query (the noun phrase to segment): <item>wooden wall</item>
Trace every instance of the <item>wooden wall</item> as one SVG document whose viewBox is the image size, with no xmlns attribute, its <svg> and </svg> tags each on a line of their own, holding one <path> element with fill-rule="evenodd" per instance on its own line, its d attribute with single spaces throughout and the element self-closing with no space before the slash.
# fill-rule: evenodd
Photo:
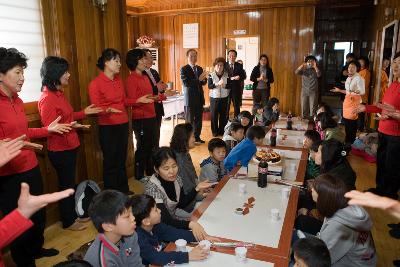
<svg viewBox="0 0 400 267">
<path fill-rule="evenodd" d="M 188 63 L 185 54 L 187 50 L 182 47 L 182 28 L 184 23 L 199 23 L 199 34 L 198 63 L 201 67 L 211 66 L 214 59 L 219 56 L 225 57 L 225 46 L 223 42 L 223 37 L 233 37 L 233 31 L 237 29 L 246 30 L 247 36 L 260 36 L 260 53 L 266 53 L 269 57 L 275 77 L 275 82 L 272 87 L 272 96 L 278 97 L 284 110 L 293 109 L 298 115 L 300 111 L 300 100 L 301 80 L 293 72 L 302 61 L 304 56 L 312 52 L 314 32 L 314 5 L 304 3 L 304 6 L 270 7 L 238 10 L 223 9 L 223 11 L 216 11 L 206 12 L 200 11 L 196 13 L 171 15 L 143 14 L 128 17 L 129 41 L 129 46 L 134 48 L 137 37 L 143 35 L 150 35 L 154 37 L 159 48 L 160 58 L 159 68 L 161 76 L 164 81 L 173 81 L 177 89 L 182 89 L 179 74 L 180 67 Z M 208 98 L 208 90 L 204 87 Z"/>
<path fill-rule="evenodd" d="M 102 12 L 96 7 L 92 6 L 91 1 L 73 0 L 41 0 L 42 13 L 47 55 L 56 55 L 66 58 L 70 64 L 70 70 L 71 76 L 68 87 L 65 91 L 67 96 L 75 110 L 79 110 L 89 105 L 87 89 L 89 83 L 98 73 L 96 65 L 97 59 L 104 48 L 112 47 L 118 50 L 124 55 L 127 49 L 126 7 L 124 1 L 114 0 L 109 0 L 106 12 Z M 102 185 L 102 154 L 98 142 L 98 131 L 95 118 L 89 118 L 84 122 L 91 124 L 93 128 L 80 132 L 80 138 L 81 144 L 78 155 L 77 172 L 77 182 L 87 179 L 93 179 Z M 46 192 L 52 192 L 57 190 L 57 178 L 45 151 L 37 153 Z M 26 111 L 28 115 L 31 127 L 40 127 L 40 119 L 37 109 L 37 102 L 26 104 Z M 58 209 L 56 204 L 47 207 L 48 225 L 58 220 Z M 127 167 L 129 176 L 133 176 L 133 152 L 132 135 L 130 139 Z M 122 71 L 123 78 L 127 73 L 127 69 L 123 66 Z M 46 140 L 41 140 L 44 145 Z"/>
</svg>

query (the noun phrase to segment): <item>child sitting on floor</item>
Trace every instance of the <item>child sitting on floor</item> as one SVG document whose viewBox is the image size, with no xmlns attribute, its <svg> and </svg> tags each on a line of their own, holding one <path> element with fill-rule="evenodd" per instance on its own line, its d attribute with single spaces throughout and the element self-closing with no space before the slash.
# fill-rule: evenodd
<svg viewBox="0 0 400 267">
<path fill-rule="evenodd" d="M 228 122 L 224 128 L 224 136 L 228 135 L 230 131 L 230 125 L 235 122 L 240 123 L 244 128 L 244 134 L 246 134 L 248 128 L 252 126 L 253 124 L 253 117 L 249 111 L 245 110 L 239 113 L 238 118 L 233 119 L 233 120 Z"/>
<path fill-rule="evenodd" d="M 228 172 L 232 170 L 235 166 L 240 165 L 247 167 L 249 162 L 257 150 L 257 146 L 263 145 L 263 141 L 265 137 L 265 132 L 262 126 L 253 126 L 248 129 L 246 134 L 246 138 L 242 141 L 235 147 L 231 151 L 224 161 L 224 166 Z"/>
<path fill-rule="evenodd" d="M 294 266 L 299 267 L 330 267 L 331 265 L 330 253 L 325 243 L 321 240 L 315 237 L 308 237 L 299 239 L 294 243 L 292 248 L 294 256 L 295 262 Z"/>
<path fill-rule="evenodd" d="M 317 151 L 312 150 L 313 144 L 321 141 L 320 134 L 315 130 L 307 130 L 304 135 L 303 145 L 309 152 L 309 157 L 307 163 L 305 180 L 314 179 L 319 175 L 319 166 L 315 164 L 314 155 L 315 157 L 315 152 L 319 151 L 317 146 Z"/>
<path fill-rule="evenodd" d="M 226 155 L 226 144 L 222 139 L 218 138 L 212 138 L 208 144 L 208 148 L 210 155 L 207 159 L 203 160 L 200 165 L 201 169 L 199 178 L 201 182 L 207 180 L 212 183 L 220 181 L 226 173 L 223 163 Z"/>
<path fill-rule="evenodd" d="M 279 114 L 280 116 L 279 107 L 279 101 L 277 98 L 273 97 L 274 98 L 269 99 L 267 104 L 264 110 L 263 116 L 263 120 L 264 126 L 269 126 L 279 120 Z"/>
<path fill-rule="evenodd" d="M 229 134 L 224 136 L 223 139 L 225 141 L 226 145 L 226 155 L 228 155 L 233 148 L 240 142 L 241 142 L 244 136 L 244 126 L 238 122 L 234 122 L 230 124 Z"/>
<path fill-rule="evenodd" d="M 263 115 L 264 110 L 262 106 L 259 104 L 255 104 L 253 108 L 254 121 L 254 125 L 263 126 L 264 126 L 264 122 Z"/>
</svg>

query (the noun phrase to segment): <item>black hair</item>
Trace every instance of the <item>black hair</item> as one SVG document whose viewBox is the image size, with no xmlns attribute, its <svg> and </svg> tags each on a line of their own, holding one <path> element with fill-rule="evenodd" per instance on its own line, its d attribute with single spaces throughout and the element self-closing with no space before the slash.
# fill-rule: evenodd
<svg viewBox="0 0 400 267">
<path fill-rule="evenodd" d="M 66 261 L 58 263 L 52 266 L 55 267 L 92 267 L 92 266 L 89 262 L 82 260 L 77 259 L 73 259 L 73 260 Z"/>
<path fill-rule="evenodd" d="M 269 69 L 270 65 L 270 64 L 268 56 L 265 54 L 261 54 L 259 58 L 259 61 L 263 58 L 266 58 L 267 60 L 267 64 L 266 65 Z M 258 66 L 260 66 L 260 63 L 258 63 L 257 67 Z"/>
<path fill-rule="evenodd" d="M 232 122 L 230 126 L 229 127 L 229 132 L 233 132 L 231 131 L 235 132 L 239 130 L 240 129 L 244 129 L 244 127 L 241 123 L 237 122 Z"/>
<path fill-rule="evenodd" d="M 151 53 L 150 49 L 145 48 L 141 49 L 146 53 L 149 53 L 147 52 Z"/>
<path fill-rule="evenodd" d="M 193 49 L 189 49 L 188 51 L 187 49 L 186 56 L 187 57 L 188 57 L 190 53 L 191 52 L 195 52 L 197 55 L 197 50 Z"/>
<path fill-rule="evenodd" d="M 350 53 L 346 54 L 346 59 L 350 57 L 354 59 L 355 59 L 355 54 L 353 53 Z"/>
<path fill-rule="evenodd" d="M 253 109 L 253 113 L 254 115 L 257 114 L 257 110 L 259 109 L 263 109 L 263 108 L 260 104 L 256 103 L 255 105 L 254 103 Z"/>
<path fill-rule="evenodd" d="M 129 198 L 123 193 L 119 191 L 115 190 L 104 190 L 94 197 L 89 207 L 89 215 L 94 225 L 100 234 L 104 232 L 102 224 L 107 223 L 115 224 L 118 216 L 122 214 L 131 206 Z"/>
<path fill-rule="evenodd" d="M 263 127 L 254 125 L 255 126 L 252 126 L 247 130 L 246 137 L 251 140 L 254 140 L 255 138 L 259 139 L 263 139 L 264 138 L 266 134 Z"/>
<path fill-rule="evenodd" d="M 188 152 L 189 150 L 188 144 L 190 137 L 194 130 L 192 125 L 189 123 L 185 123 L 183 124 L 179 124 L 175 126 L 172 137 L 171 136 L 170 147 L 176 152 Z"/>
<path fill-rule="evenodd" d="M 316 63 L 317 60 L 315 56 L 313 55 L 309 55 L 305 57 L 304 62 L 307 62 L 309 60 L 314 60 Z"/>
<path fill-rule="evenodd" d="M 322 112 L 317 115 L 317 121 L 321 122 L 320 123 L 321 129 L 324 130 L 328 128 L 333 128 L 337 127 L 337 123 L 333 118 L 331 115 L 326 112 Z"/>
<path fill-rule="evenodd" d="M 176 155 L 172 148 L 164 146 L 165 147 L 161 147 L 154 152 L 152 156 L 152 161 L 155 169 L 159 169 L 164 162 L 171 158 L 172 159 L 177 160 L 176 157 Z"/>
<path fill-rule="evenodd" d="M 279 100 L 277 98 L 273 97 L 270 99 L 269 99 L 265 108 L 270 110 L 275 104 L 279 104 Z"/>
<path fill-rule="evenodd" d="M 400 57 L 400 50 L 399 52 L 395 53 L 393 59 L 393 60 L 399 57 Z"/>
<path fill-rule="evenodd" d="M 150 216 L 151 211 L 156 205 L 156 203 L 153 197 L 145 194 L 140 194 L 138 195 L 134 195 L 131 199 L 132 208 L 132 212 L 138 225 L 140 226 L 142 225 L 142 221 Z"/>
<path fill-rule="evenodd" d="M 316 237 L 309 237 L 305 238 L 298 239 L 292 246 L 293 252 L 296 256 L 296 258 L 300 259 L 309 267 L 331 267 L 331 262 L 330 253 L 325 243 L 320 239 Z"/>
<path fill-rule="evenodd" d="M 352 64 L 356 66 L 357 73 L 361 68 L 361 67 L 360 63 L 356 60 L 353 60 L 349 62 L 348 65 L 349 66 Z"/>
<path fill-rule="evenodd" d="M 321 140 L 321 136 L 320 136 L 319 132 L 318 132 L 315 130 L 306 130 L 304 134 L 305 137 L 310 139 L 313 143 Z"/>
<path fill-rule="evenodd" d="M 334 115 L 334 114 L 330 106 L 327 104 L 323 102 L 322 102 L 319 104 L 318 105 L 317 111 L 318 110 L 321 108 L 324 108 L 324 112 L 328 113 L 329 116 L 333 117 Z"/>
<path fill-rule="evenodd" d="M 321 146 L 322 140 L 320 140 L 313 142 L 313 144 L 311 146 L 311 150 L 315 152 L 318 152 L 319 148 L 320 144 Z"/>
<path fill-rule="evenodd" d="M 126 55 L 126 62 L 127 66 L 131 71 L 135 70 L 138 64 L 139 60 L 146 56 L 146 55 L 143 49 L 139 49 L 135 48 L 128 51 Z"/>
<path fill-rule="evenodd" d="M 357 60 L 363 60 L 364 62 L 365 68 L 368 69 L 369 67 L 370 62 L 369 61 L 368 57 L 362 56 Z M 361 68 L 361 63 L 360 66 Z"/>
<path fill-rule="evenodd" d="M 208 146 L 208 148 L 209 152 L 213 152 L 215 148 L 225 148 L 226 150 L 226 144 L 222 139 L 218 138 L 213 138 L 209 141 Z"/>
<path fill-rule="evenodd" d="M 242 111 L 238 114 L 238 118 L 239 122 L 242 118 L 248 118 L 250 121 L 251 124 L 252 122 L 253 117 L 249 111 L 245 110 L 246 111 Z"/>
<path fill-rule="evenodd" d="M 0 73 L 6 74 L 7 72 L 17 66 L 21 66 L 24 70 L 27 66 L 27 57 L 16 49 L 14 48 L 10 48 L 0 47 Z"/>
<path fill-rule="evenodd" d="M 322 155 L 321 156 L 321 167 L 320 165 L 321 174 L 324 173 L 328 172 L 332 169 L 346 161 L 346 157 L 348 153 L 349 153 L 351 149 L 351 145 L 344 144 L 339 141 L 335 139 L 328 139 L 330 140 L 325 140 L 319 145 L 323 148 L 321 148 Z"/>
<path fill-rule="evenodd" d="M 61 57 L 53 56 L 47 56 L 43 61 L 40 71 L 40 73 L 42 81 L 42 91 L 45 86 L 51 91 L 57 91 L 57 85 L 61 85 L 60 78 L 68 71 L 69 67 L 68 61 L 65 59 Z"/>
<path fill-rule="evenodd" d="M 229 50 L 227 54 L 229 55 L 230 51 L 231 52 L 235 53 L 235 56 L 237 56 L 237 51 L 233 49 L 232 49 L 230 50 Z"/>
<path fill-rule="evenodd" d="M 120 54 L 116 49 L 110 48 L 105 48 L 107 49 L 103 50 L 102 54 L 98 59 L 96 66 L 101 70 L 104 71 L 105 66 L 105 62 L 115 59 L 118 57 L 121 58 Z"/>
</svg>

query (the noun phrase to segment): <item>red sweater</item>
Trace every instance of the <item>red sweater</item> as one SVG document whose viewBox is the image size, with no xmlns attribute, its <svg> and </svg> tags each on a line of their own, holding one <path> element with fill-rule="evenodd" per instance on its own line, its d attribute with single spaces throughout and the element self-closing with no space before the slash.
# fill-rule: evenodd
<svg viewBox="0 0 400 267">
<path fill-rule="evenodd" d="M 22 101 L 17 94 L 14 94 L 11 99 L 0 90 L 0 140 L 8 138 L 12 139 L 20 136 L 24 134 L 27 136 L 27 140 L 37 138 L 48 137 L 48 132 L 47 127 L 41 128 L 28 128 L 28 122 L 24 110 L 24 106 Z M 0 168 L 0 176 L 12 175 L 13 174 L 22 173 L 30 170 L 37 166 L 38 162 L 34 151 L 27 149 L 23 149 L 21 153 L 5 165 Z"/>
<path fill-rule="evenodd" d="M 56 91 L 54 92 L 49 90 L 45 87 L 40 98 L 38 102 L 38 107 L 41 118 L 42 124 L 45 126 L 47 126 L 52 122 L 59 116 L 61 116 L 60 123 L 68 123 L 85 118 L 85 114 L 84 111 L 74 112 L 72 107 L 62 91 Z M 62 135 L 58 134 L 50 134 L 47 140 L 48 150 L 53 151 L 60 151 L 71 150 L 77 148 L 80 144 L 78 136 L 75 129 L 72 129 L 71 131 Z"/>
<path fill-rule="evenodd" d="M 0 251 L 28 229 L 33 225 L 32 221 L 26 218 L 17 211 L 19 210 L 15 210 L 10 213 L 0 220 Z M 1 252 L 0 254 L 0 267 L 4 267 L 5 266 L 2 259 Z"/>
<path fill-rule="evenodd" d="M 154 103 L 150 103 L 144 104 L 140 103 L 136 103 L 137 99 L 145 95 L 149 94 L 153 95 L 153 91 L 151 83 L 147 75 L 139 74 L 135 72 L 137 71 L 132 71 L 130 75 L 126 78 L 126 86 L 127 94 L 128 98 L 135 102 L 132 109 L 132 119 L 143 119 L 154 118 L 156 115 L 155 110 Z M 159 100 L 161 101 L 166 99 L 165 94 L 159 94 Z"/>
<path fill-rule="evenodd" d="M 400 84 L 398 81 L 394 81 L 386 91 L 382 99 L 382 103 L 388 104 L 394 106 L 396 110 L 400 110 Z M 379 121 L 379 126 L 378 131 L 384 134 L 394 136 L 400 136 L 400 121 L 393 119 L 383 120 Z M 366 113 L 379 113 L 383 111 L 381 109 L 373 105 L 366 105 Z"/>
<path fill-rule="evenodd" d="M 125 92 L 123 82 L 117 74 L 112 81 L 102 72 L 89 84 L 89 95 L 91 103 L 96 105 L 96 106 L 104 109 L 104 112 L 98 114 L 98 125 L 114 125 L 126 123 L 128 122 L 128 115 L 126 110 L 125 105 L 129 105 L 129 101 L 126 100 Z M 123 111 L 121 113 L 106 113 L 105 110 L 110 107 Z"/>
</svg>

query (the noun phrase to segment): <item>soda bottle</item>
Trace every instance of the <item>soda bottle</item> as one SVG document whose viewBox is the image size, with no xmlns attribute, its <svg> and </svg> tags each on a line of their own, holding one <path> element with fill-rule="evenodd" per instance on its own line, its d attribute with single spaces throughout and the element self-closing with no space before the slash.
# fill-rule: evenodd
<svg viewBox="0 0 400 267">
<path fill-rule="evenodd" d="M 287 121 L 287 127 L 286 125 L 287 130 L 292 130 L 292 123 L 293 125 L 292 116 L 293 118 L 291 111 L 288 112 Z"/>
<path fill-rule="evenodd" d="M 276 128 L 272 128 L 271 130 L 270 139 L 270 146 L 276 146 L 277 132 Z"/>
<path fill-rule="evenodd" d="M 267 160 L 263 159 L 259 162 L 258 169 L 258 183 L 257 181 L 258 187 L 263 188 L 267 187 L 267 181 L 268 165 Z"/>
</svg>

